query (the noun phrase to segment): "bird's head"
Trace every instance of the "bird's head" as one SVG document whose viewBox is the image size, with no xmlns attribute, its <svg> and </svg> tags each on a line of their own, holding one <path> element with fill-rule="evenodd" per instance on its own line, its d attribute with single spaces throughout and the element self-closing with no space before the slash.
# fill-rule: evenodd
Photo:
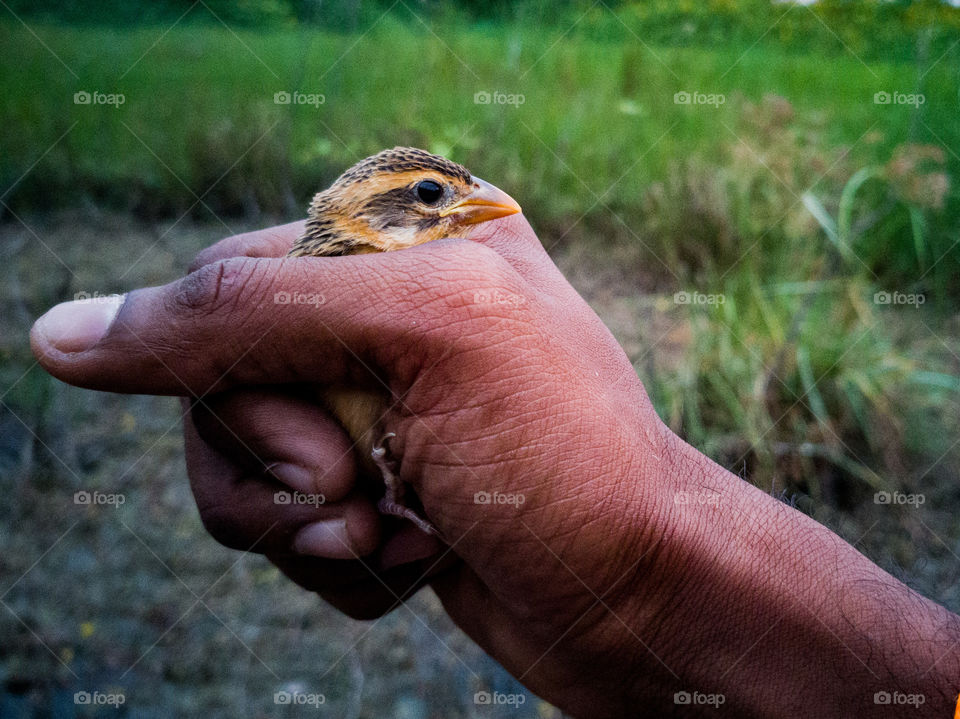
<svg viewBox="0 0 960 719">
<path fill-rule="evenodd" d="M 522 209 L 510 196 L 493 185 L 471 175 L 466 168 L 445 158 L 414 148 L 397 147 L 366 158 L 343 173 L 330 187 L 315 196 L 310 207 L 305 231 L 291 250 L 290 255 L 341 255 L 394 250 L 460 234 L 466 226 L 518 213 Z"/>
</svg>

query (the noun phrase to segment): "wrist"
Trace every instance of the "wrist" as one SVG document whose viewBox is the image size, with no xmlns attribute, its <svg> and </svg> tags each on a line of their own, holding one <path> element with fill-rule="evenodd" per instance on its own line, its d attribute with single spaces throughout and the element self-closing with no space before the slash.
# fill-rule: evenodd
<svg viewBox="0 0 960 719">
<path fill-rule="evenodd" d="M 633 705 L 657 705 L 665 715 L 691 707 L 676 705 L 674 693 L 698 694 L 701 701 L 719 697 L 724 708 L 743 716 L 899 716 L 904 705 L 882 704 L 884 694 L 913 697 L 932 716 L 948 716 L 960 687 L 960 619 L 892 578 L 823 526 L 729 473 L 674 436 L 666 440 L 672 465 L 658 480 L 657 497 L 663 510 L 654 514 L 658 542 L 648 540 L 645 571 L 634 582 L 633 632 L 638 636 L 630 665 L 638 671 L 631 688 Z M 707 714 L 716 707 L 708 704 L 700 707 Z"/>
</svg>

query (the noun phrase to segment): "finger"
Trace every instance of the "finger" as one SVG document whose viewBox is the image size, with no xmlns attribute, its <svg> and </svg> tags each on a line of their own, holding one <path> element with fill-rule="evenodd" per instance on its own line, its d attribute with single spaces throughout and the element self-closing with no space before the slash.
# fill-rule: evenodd
<svg viewBox="0 0 960 719">
<path fill-rule="evenodd" d="M 235 257 L 280 257 L 285 256 L 299 236 L 304 232 L 305 220 L 229 237 L 201 251 L 194 259 L 188 269 L 188 273 L 193 272 L 204 266 L 220 260 Z"/>
<path fill-rule="evenodd" d="M 523 214 L 516 214 L 493 221 L 476 224 L 469 227 L 464 237 L 493 249 L 511 265 L 532 287 L 556 297 L 563 297 L 566 302 L 577 294 L 559 271 L 547 253 L 536 234 Z"/>
<path fill-rule="evenodd" d="M 134 291 L 121 302 L 73 302 L 60 304 L 37 321 L 31 332 L 31 346 L 40 363 L 53 375 L 78 386 L 134 393 L 197 396 L 239 385 L 316 381 L 336 383 L 357 379 L 358 364 L 363 370 L 361 381 L 372 383 L 376 366 L 389 370 L 388 375 L 401 382 L 411 382 L 420 362 L 448 355 L 461 342 L 472 347 L 495 324 L 501 333 L 511 330 L 493 310 L 478 310 L 474 297 L 478 285 L 522 296 L 525 283 L 495 251 L 465 240 L 441 240 L 399 252 L 328 258 L 265 259 L 237 258 L 219 261 L 168 285 Z M 509 316 L 510 321 L 532 321 L 522 307 Z"/>
<path fill-rule="evenodd" d="M 335 562 L 283 555 L 268 555 L 269 559 L 289 578 L 298 584 L 319 594 L 336 608 L 355 619 L 373 619 L 395 608 L 434 578 L 446 572 L 461 561 L 454 553 L 441 554 L 433 552 L 428 556 L 411 560 L 390 568 L 379 567 L 375 556 L 352 562 Z"/>
<path fill-rule="evenodd" d="M 288 578 L 307 589 L 318 592 L 323 599 L 345 614 L 357 620 L 367 620 L 374 619 L 392 610 L 422 587 L 426 582 L 420 567 L 412 564 L 395 568 L 381 575 L 373 575 L 369 568 L 356 562 L 323 562 L 306 558 L 295 558 L 267 555 Z"/>
<path fill-rule="evenodd" d="M 252 475 L 202 441 L 188 413 L 183 420 L 189 480 L 204 526 L 217 541 L 232 548 L 251 552 L 297 554 L 344 559 L 371 554 L 380 542 L 380 520 L 377 511 L 368 500 L 354 493 L 339 502 L 327 504 L 322 497 L 315 501 L 294 502 L 287 488 L 268 477 Z"/>
<path fill-rule="evenodd" d="M 280 390 L 238 388 L 206 397 L 194 404 L 192 411 L 193 423 L 204 442 L 254 475 L 268 473 L 295 491 L 309 494 L 322 494 L 327 502 L 338 502 L 353 489 L 356 475 L 353 445 L 341 427 L 316 403 Z"/>
</svg>

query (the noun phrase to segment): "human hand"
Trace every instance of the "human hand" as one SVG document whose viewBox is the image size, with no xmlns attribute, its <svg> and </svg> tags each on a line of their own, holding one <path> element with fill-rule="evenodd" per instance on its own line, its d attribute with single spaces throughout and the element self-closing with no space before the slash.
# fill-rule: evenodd
<svg viewBox="0 0 960 719">
<path fill-rule="evenodd" d="M 628 360 L 602 323 L 559 273 L 524 220 L 482 224 L 473 240 L 446 241 L 383 256 L 281 259 L 300 229 L 295 225 L 230 239 L 201 255 L 196 270 L 178 283 L 131 292 L 105 338 L 86 352 L 60 352 L 48 339 L 57 315 L 41 320 L 33 334 L 34 348 L 46 367 L 64 380 L 100 389 L 188 395 L 195 400 L 185 428 L 188 466 L 202 518 L 215 537 L 232 547 L 264 552 L 288 574 L 354 616 L 374 617 L 444 569 L 437 592 L 465 624 L 468 604 L 497 607 L 488 625 L 472 629 L 493 636 L 512 622 L 517 630 L 535 617 L 551 616 L 550 627 L 569 625 L 594 606 L 596 597 L 555 584 L 558 556 L 587 586 L 624 591 L 621 575 L 640 552 L 626 551 L 624 528 L 639 546 L 637 482 L 658 451 L 662 429 Z M 449 551 L 409 526 L 385 536 L 372 503 L 353 488 L 353 462 L 345 435 L 303 391 L 303 386 L 348 380 L 374 388 L 388 386 L 396 402 L 382 424 L 397 435 L 390 448 L 401 459 L 400 476 L 414 486 L 429 518 L 453 544 Z M 303 493 L 323 493 L 323 505 L 276 505 L 277 478 Z M 277 304 L 276 293 L 325 296 L 322 304 Z M 544 637 L 524 643 L 525 656 L 544 651 L 557 636 L 543 626 Z M 326 522 L 321 529 L 303 529 L 318 520 Z"/>
<path fill-rule="evenodd" d="M 204 522 L 216 537 L 230 546 L 267 553 L 287 574 L 354 616 L 376 616 L 429 580 L 453 619 L 530 688 L 573 713 L 594 716 L 635 715 L 640 700 L 654 711 L 674 710 L 673 692 L 708 685 L 719 657 L 747 672 L 791 656 L 797 660 L 795 676 L 806 688 L 818 685 L 824 672 L 859 668 L 841 651 L 828 662 L 803 660 L 796 610 L 786 624 L 794 641 L 752 648 L 792 601 L 817 606 L 804 591 L 823 571 L 812 559 L 789 560 L 790 584 L 778 580 L 784 563 L 771 536 L 824 548 L 816 557 L 840 555 L 858 579 L 875 577 L 873 566 L 820 527 L 733 478 L 682 443 L 659 422 L 626 356 L 593 312 L 563 279 L 522 217 L 477 226 L 470 240 L 439 241 L 400 252 L 353 257 L 281 259 L 300 228 L 294 225 L 226 240 L 198 258 L 198 269 L 177 283 L 131 292 L 114 320 L 103 304 L 78 320 L 76 307 L 56 310 L 38 322 L 31 339 L 43 366 L 69 382 L 98 389 L 188 395 L 194 408 L 185 427 L 189 472 Z M 400 476 L 415 488 L 429 519 L 451 543 L 446 549 L 411 527 L 385 531 L 371 501 L 356 489 L 349 441 L 303 388 L 344 381 L 389 390 L 396 401 L 382 424 L 398 436 L 390 448 L 400 459 Z M 784 691 L 772 681 L 761 689 L 728 693 L 730 706 L 766 708 Z M 725 511 L 677 505 L 677 493 L 691 488 L 719 493 Z M 821 606 L 824 646 L 847 620 L 839 595 Z M 325 494 L 323 506 L 275 504 L 278 481 L 300 492 Z M 311 303 L 277 303 L 276 293 L 317 299 Z M 479 492 L 512 500 L 477 503 Z M 718 624 L 736 615 L 729 629 Z M 71 329 L 84 335 L 64 340 Z"/>
</svg>

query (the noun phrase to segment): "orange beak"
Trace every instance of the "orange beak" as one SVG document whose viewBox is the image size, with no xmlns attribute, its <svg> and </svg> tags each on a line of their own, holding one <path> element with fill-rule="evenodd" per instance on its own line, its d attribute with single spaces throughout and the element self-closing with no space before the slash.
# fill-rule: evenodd
<svg viewBox="0 0 960 719">
<path fill-rule="evenodd" d="M 477 177 L 472 177 L 472 191 L 463 198 L 451 206 L 441 211 L 440 216 L 445 217 L 453 215 L 458 224 L 467 225 L 480 223 L 522 212 L 520 205 L 506 193 L 493 185 Z"/>
</svg>

